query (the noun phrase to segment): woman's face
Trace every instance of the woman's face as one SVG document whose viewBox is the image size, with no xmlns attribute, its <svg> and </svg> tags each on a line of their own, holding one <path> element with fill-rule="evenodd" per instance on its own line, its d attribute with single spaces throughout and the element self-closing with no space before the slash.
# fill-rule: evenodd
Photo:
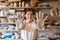
<svg viewBox="0 0 60 40">
<path fill-rule="evenodd" d="M 30 21 L 34 19 L 34 15 L 32 11 L 28 11 L 26 14 L 26 19 Z"/>
</svg>

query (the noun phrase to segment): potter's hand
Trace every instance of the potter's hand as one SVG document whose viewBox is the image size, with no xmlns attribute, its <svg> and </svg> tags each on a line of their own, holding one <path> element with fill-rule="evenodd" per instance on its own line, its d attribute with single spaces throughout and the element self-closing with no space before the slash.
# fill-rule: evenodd
<svg viewBox="0 0 60 40">
<path fill-rule="evenodd" d="M 40 13 L 38 18 L 37 19 L 37 24 L 41 29 L 44 25 L 44 23 L 47 19 L 48 17 L 47 15 L 44 19 L 43 16 L 44 18 L 43 13 Z"/>
</svg>

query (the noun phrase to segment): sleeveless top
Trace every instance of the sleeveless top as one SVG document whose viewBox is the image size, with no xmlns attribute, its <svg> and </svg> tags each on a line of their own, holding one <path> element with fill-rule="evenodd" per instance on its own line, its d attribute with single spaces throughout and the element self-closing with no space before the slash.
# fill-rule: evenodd
<svg viewBox="0 0 60 40">
<path fill-rule="evenodd" d="M 36 26 L 37 28 L 36 22 L 33 21 L 32 23 L 27 23 L 25 20 L 24 23 L 25 21 L 23 28 L 23 30 L 30 31 L 36 31 L 37 30 Z"/>
</svg>

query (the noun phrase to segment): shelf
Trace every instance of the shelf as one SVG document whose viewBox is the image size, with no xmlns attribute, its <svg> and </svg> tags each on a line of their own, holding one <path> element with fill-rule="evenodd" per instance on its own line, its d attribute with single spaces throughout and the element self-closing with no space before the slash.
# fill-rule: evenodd
<svg viewBox="0 0 60 40">
<path fill-rule="evenodd" d="M 40 3 L 43 2 L 55 2 L 59 0 L 32 0 L 32 1 L 37 2 L 39 1 Z M 18 2 L 22 0 L 20 0 L 7 0 L 10 2 Z M 26 1 L 28 0 L 23 0 Z"/>
<path fill-rule="evenodd" d="M 0 2 L 7 1 L 5 0 L 0 0 Z"/>
<path fill-rule="evenodd" d="M 0 7 L 0 10 L 6 9 L 10 9 L 7 7 Z"/>
<path fill-rule="evenodd" d="M 2 28 L 4 29 L 0 28 L 0 31 L 20 31 L 17 29 L 10 29 L 8 28 L 9 29 L 5 28 L 6 29 Z"/>
<path fill-rule="evenodd" d="M 60 16 L 48 16 L 48 18 L 46 19 L 53 20 L 60 20 Z"/>
<path fill-rule="evenodd" d="M 50 26 L 51 22 L 45 22 L 45 24 L 49 24 Z"/>
<path fill-rule="evenodd" d="M 1 40 L 22 40 L 20 39 L 0 39 Z"/>
<path fill-rule="evenodd" d="M 9 3 L 0 3 L 0 5 L 7 5 Z"/>
<path fill-rule="evenodd" d="M 20 30 L 6 30 L 2 29 L 2 30 L 0 28 L 0 31 L 18 31 Z"/>
<path fill-rule="evenodd" d="M 37 1 L 44 2 L 57 2 L 59 0 L 39 0 Z"/>
<path fill-rule="evenodd" d="M 45 22 L 45 24 L 49 24 L 49 25 L 55 20 L 59 22 L 60 22 L 60 16 L 48 16 L 47 20 L 50 20 L 47 22 Z"/>
<path fill-rule="evenodd" d="M 60 26 L 51 26 L 49 27 L 46 28 L 55 28 L 60 29 Z"/>
<path fill-rule="evenodd" d="M 60 20 L 60 16 L 48 16 L 48 19 L 51 20 Z"/>
<path fill-rule="evenodd" d="M 7 1 L 5 0 L 0 0 L 1 1 Z"/>
<path fill-rule="evenodd" d="M 60 16 L 47 16 L 50 18 L 60 18 Z"/>
<path fill-rule="evenodd" d="M 42 30 L 42 29 L 38 32 L 42 32 L 49 31 L 49 29 L 46 29 Z"/>
<path fill-rule="evenodd" d="M 20 2 L 22 0 L 8 0 L 8 2 Z"/>
<path fill-rule="evenodd" d="M 35 8 L 46 9 L 50 9 L 52 7 L 9 7 L 10 9 L 14 9 L 25 8 Z"/>
<path fill-rule="evenodd" d="M 60 38 L 60 35 L 55 35 L 57 36 L 52 36 L 48 38 Z"/>
<path fill-rule="evenodd" d="M 15 25 L 15 23 L 0 23 L 1 24 L 10 24 Z"/>
<path fill-rule="evenodd" d="M 7 16 L 0 16 L 0 18 L 7 18 Z"/>
<path fill-rule="evenodd" d="M 34 8 L 45 9 L 50 9 L 52 7 L 0 7 L 0 9 L 17 9 L 22 8 L 20 9 L 27 8 Z"/>
</svg>

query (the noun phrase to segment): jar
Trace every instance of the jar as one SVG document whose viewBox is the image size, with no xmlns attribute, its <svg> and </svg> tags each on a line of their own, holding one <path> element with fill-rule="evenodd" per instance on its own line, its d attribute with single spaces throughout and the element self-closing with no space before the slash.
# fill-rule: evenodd
<svg viewBox="0 0 60 40">
<path fill-rule="evenodd" d="M 10 6 L 13 7 L 15 5 L 12 3 L 10 3 Z"/>
<path fill-rule="evenodd" d="M 21 2 L 19 2 L 19 7 L 21 7 Z"/>
<path fill-rule="evenodd" d="M 17 3 L 15 1 L 14 3 L 14 7 L 17 7 Z"/>
<path fill-rule="evenodd" d="M 26 6 L 25 5 L 24 3 L 26 2 L 22 1 L 22 7 Z"/>
</svg>

